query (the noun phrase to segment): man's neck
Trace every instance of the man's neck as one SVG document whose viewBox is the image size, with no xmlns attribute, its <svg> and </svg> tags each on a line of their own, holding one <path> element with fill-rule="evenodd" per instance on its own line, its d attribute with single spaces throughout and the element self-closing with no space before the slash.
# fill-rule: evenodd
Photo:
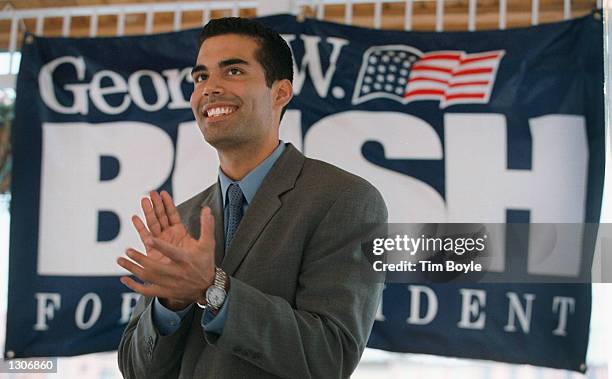
<svg viewBox="0 0 612 379">
<path fill-rule="evenodd" d="M 277 138 L 261 145 L 250 145 L 235 149 L 222 151 L 218 149 L 218 154 L 221 168 L 226 176 L 234 181 L 238 181 L 242 179 L 268 157 L 271 155 L 278 145 L 278 138 Z"/>
</svg>

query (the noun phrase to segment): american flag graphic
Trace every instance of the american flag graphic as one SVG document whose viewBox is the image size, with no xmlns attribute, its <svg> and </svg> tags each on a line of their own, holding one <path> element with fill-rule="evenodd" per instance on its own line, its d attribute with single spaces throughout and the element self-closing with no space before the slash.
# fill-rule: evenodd
<svg viewBox="0 0 612 379">
<path fill-rule="evenodd" d="M 413 47 L 402 45 L 373 46 L 365 52 L 352 100 L 354 105 L 377 98 L 390 98 L 405 104 L 413 101 L 424 100 L 434 100 L 439 102 L 441 109 L 456 104 L 485 104 L 489 101 L 499 64 L 506 51 L 501 50 L 469 54 L 464 51 L 438 51 L 423 53 Z"/>
</svg>

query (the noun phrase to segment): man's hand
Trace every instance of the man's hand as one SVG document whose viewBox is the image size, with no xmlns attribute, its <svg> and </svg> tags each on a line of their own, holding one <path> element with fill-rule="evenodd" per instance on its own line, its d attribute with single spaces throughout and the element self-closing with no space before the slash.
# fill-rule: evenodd
<svg viewBox="0 0 612 379">
<path fill-rule="evenodd" d="M 122 277 L 121 282 L 133 290 L 146 296 L 157 296 L 163 305 L 173 310 L 180 310 L 196 301 L 202 302 L 204 290 L 213 283 L 215 271 L 214 267 L 214 219 L 209 208 L 202 208 L 200 223 L 201 225 L 200 238 L 196 240 L 190 236 L 182 222 L 169 194 L 165 191 L 159 196 L 156 191 L 151 193 L 151 201 L 146 198 L 141 201 L 147 225 L 147 227 L 138 216 L 133 216 L 132 220 L 145 247 L 146 255 L 134 249 L 128 249 L 126 253 L 136 264 L 124 258 L 118 258 L 118 264 L 146 283 L 141 284 L 128 277 Z"/>
</svg>

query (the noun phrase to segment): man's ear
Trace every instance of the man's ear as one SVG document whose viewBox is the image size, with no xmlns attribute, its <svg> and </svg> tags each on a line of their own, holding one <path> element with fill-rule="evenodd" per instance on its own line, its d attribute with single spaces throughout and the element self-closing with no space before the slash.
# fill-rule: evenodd
<svg viewBox="0 0 612 379">
<path fill-rule="evenodd" d="M 293 87 L 291 82 L 287 79 L 277 80 L 273 85 L 273 89 L 275 87 L 273 102 L 275 106 L 277 106 L 281 109 L 290 102 L 293 96 Z"/>
</svg>

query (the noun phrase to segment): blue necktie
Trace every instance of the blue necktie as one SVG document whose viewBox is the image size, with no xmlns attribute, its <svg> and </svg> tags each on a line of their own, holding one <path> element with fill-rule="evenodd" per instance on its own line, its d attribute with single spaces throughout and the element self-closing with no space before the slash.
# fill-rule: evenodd
<svg viewBox="0 0 612 379">
<path fill-rule="evenodd" d="M 225 240 L 225 250 L 227 251 L 243 216 L 243 205 L 244 197 L 239 185 L 235 183 L 231 183 L 229 187 L 227 192 L 229 204 L 228 205 L 228 213 L 227 232 Z"/>
</svg>

